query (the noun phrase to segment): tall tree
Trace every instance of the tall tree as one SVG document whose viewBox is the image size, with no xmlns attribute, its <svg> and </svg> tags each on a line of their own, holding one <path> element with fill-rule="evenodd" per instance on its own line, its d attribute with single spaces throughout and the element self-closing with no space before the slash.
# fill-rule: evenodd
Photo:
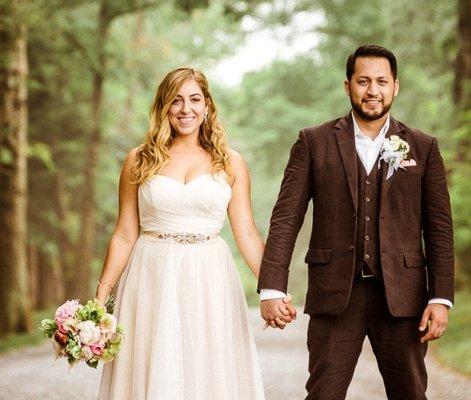
<svg viewBox="0 0 471 400">
<path fill-rule="evenodd" d="M 453 88 L 453 97 L 455 101 L 455 113 L 457 120 L 455 133 L 456 143 L 456 148 L 452 173 L 452 198 L 456 230 L 457 264 L 460 278 L 471 279 L 471 185 L 469 178 L 471 171 L 471 23 L 471 0 L 458 0 L 457 5 L 457 12 L 458 16 L 456 33 L 458 53 L 455 63 L 455 76 Z"/>
<path fill-rule="evenodd" d="M 0 29 L 0 52 L 2 56 L 0 63 L 0 217 L 1 224 L 0 233 L 0 308 L 3 312 L 0 321 L 0 335 L 12 332 L 27 331 L 31 329 L 27 266 L 27 157 L 28 95 L 27 84 L 28 72 L 27 47 L 27 28 L 21 17 L 19 9 L 19 1 L 5 2 L 1 1 L 0 8 L 3 17 Z"/>
</svg>

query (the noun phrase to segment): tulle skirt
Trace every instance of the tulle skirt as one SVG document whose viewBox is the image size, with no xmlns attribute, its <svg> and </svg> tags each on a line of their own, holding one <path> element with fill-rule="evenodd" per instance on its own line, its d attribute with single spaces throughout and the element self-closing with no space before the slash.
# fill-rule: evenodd
<svg viewBox="0 0 471 400">
<path fill-rule="evenodd" d="M 258 359 L 254 341 L 249 328 L 245 295 L 229 249 L 223 239 L 217 237 L 201 244 L 180 244 L 172 240 L 159 239 L 148 235 L 140 235 L 118 285 L 114 314 L 125 329 L 125 338 L 117 358 L 104 366 L 98 400 L 264 400 L 264 395 Z"/>
</svg>

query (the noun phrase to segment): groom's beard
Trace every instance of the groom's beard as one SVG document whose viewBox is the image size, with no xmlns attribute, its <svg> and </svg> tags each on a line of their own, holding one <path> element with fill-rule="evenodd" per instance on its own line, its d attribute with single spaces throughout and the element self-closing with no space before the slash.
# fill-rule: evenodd
<svg viewBox="0 0 471 400">
<path fill-rule="evenodd" d="M 357 114 L 359 116 L 364 120 L 373 121 L 381 118 L 388 113 L 392 105 L 393 101 L 389 102 L 388 104 L 384 104 L 381 110 L 375 111 L 364 111 L 362 108 L 362 103 L 356 103 L 350 98 L 351 105 L 354 110 Z"/>
</svg>

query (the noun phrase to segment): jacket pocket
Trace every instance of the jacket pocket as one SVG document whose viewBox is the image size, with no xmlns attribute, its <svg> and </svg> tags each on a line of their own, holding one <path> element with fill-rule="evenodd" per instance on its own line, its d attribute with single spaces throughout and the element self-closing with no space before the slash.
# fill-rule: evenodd
<svg viewBox="0 0 471 400">
<path fill-rule="evenodd" d="M 305 263 L 310 264 L 327 264 L 331 261 L 332 255 L 332 249 L 330 248 L 313 248 L 309 249 L 305 257 Z"/>
<path fill-rule="evenodd" d="M 403 253 L 405 262 L 405 266 L 409 268 L 416 268 L 425 267 L 425 259 L 422 253 L 423 252 L 413 251 L 404 251 Z"/>
</svg>

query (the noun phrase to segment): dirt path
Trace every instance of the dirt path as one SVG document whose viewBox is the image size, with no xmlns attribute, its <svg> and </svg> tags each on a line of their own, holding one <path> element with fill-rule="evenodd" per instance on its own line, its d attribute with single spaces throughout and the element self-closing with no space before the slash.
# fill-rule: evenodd
<svg viewBox="0 0 471 400">
<path fill-rule="evenodd" d="M 23 400 L 95 400 L 100 376 L 100 370 L 96 371 L 82 365 L 75 367 L 69 371 L 63 358 L 54 362 L 49 342 L 39 347 L 14 351 L 0 357 L 0 399 Z M 257 309 L 251 310 L 250 314 L 261 361 L 267 400 L 300 400 L 305 398 L 304 384 L 307 377 L 307 356 L 306 341 L 307 317 L 301 314 L 295 323 L 283 331 L 268 330 L 262 331 Z M 364 350 L 356 370 L 347 398 L 349 400 L 381 400 L 386 398 L 381 379 L 368 343 L 365 342 Z M 429 373 L 429 385 L 428 396 L 430 400 L 464 400 L 468 398 L 465 393 L 471 393 L 471 380 L 447 370 L 437 364 L 432 358 L 428 356 L 427 361 Z"/>
</svg>

